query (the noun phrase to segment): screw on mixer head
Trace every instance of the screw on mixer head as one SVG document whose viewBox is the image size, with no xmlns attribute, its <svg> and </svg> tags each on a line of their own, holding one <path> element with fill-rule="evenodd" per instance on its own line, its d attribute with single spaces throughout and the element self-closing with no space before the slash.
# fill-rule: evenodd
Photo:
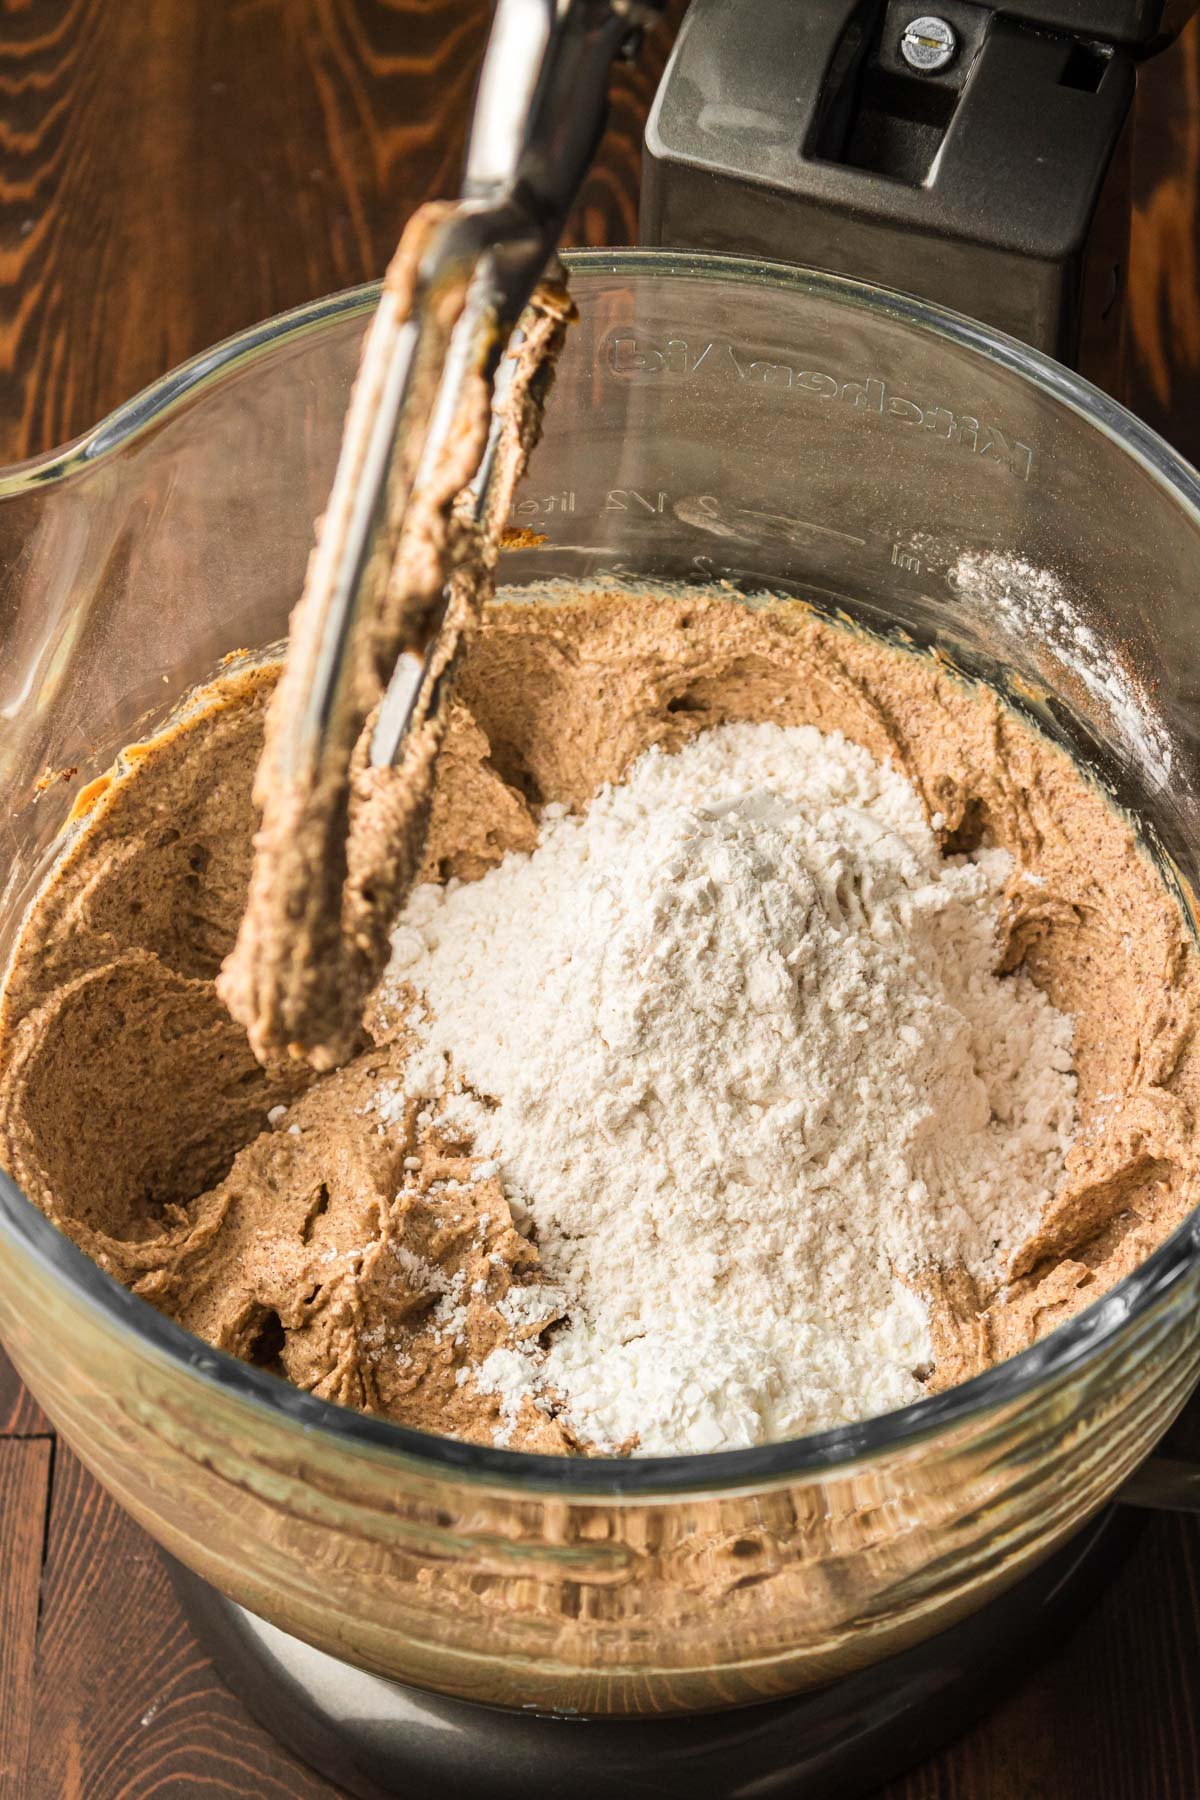
<svg viewBox="0 0 1200 1800">
<path fill-rule="evenodd" d="M 932 15 L 922 15 L 913 20 L 906 26 L 900 41 L 900 53 L 910 68 L 919 73 L 937 73 L 949 66 L 957 50 L 957 37 L 949 23 L 943 19 Z"/>
</svg>

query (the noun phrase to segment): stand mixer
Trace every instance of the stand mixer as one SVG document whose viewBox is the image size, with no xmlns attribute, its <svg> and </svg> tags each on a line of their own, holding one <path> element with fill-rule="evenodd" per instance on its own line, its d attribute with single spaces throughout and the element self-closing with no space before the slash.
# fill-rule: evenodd
<svg viewBox="0 0 1200 1800">
<path fill-rule="evenodd" d="M 1106 1504 L 1127 1479 L 1130 1494 L 1166 1503 L 1176 1490 L 1142 1465 L 1200 1374 L 1200 1242 L 1188 1226 L 1093 1308 L 973 1383 L 883 1419 L 797 1442 L 707 1457 L 581 1463 L 487 1451 L 330 1407 L 217 1353 L 147 1309 L 66 1244 L 7 1180 L 0 1181 L 0 1334 L 35 1394 L 85 1461 L 175 1558 L 179 1590 L 202 1637 L 252 1709 L 351 1792 L 855 1795 L 958 1728 L 1032 1638 L 1049 1640 L 1121 1549 Z M 1121 8 L 1096 5 L 1096 90 L 1062 82 L 1065 106 L 1096 100 L 1110 138 L 1089 138 L 1084 231 L 1030 274 L 1032 349 L 930 303 L 915 259 L 884 272 L 920 298 L 781 266 L 803 256 L 852 276 L 828 220 L 847 219 L 846 245 L 904 245 L 918 233 L 934 269 L 938 226 L 870 219 L 866 202 L 926 205 L 926 183 L 874 165 L 899 146 L 939 181 L 1014 29 L 979 8 L 938 9 L 960 48 L 929 80 L 962 84 L 879 125 L 891 57 L 917 54 L 937 61 L 946 39 L 888 9 L 695 4 L 653 111 L 646 235 L 684 248 L 569 257 L 580 323 L 567 342 L 544 444 L 512 507 L 548 541 L 501 563 L 505 584 L 600 575 L 723 581 L 845 610 L 876 627 L 951 649 L 965 667 L 1012 670 L 1045 695 L 1049 725 L 1150 819 L 1164 854 L 1188 882 L 1200 852 L 1195 601 L 1200 495 L 1195 475 L 1119 406 L 1037 352 L 1084 357 L 1081 269 L 1095 260 L 1132 79 Z M 3 692 L 0 764 L 10 818 L 4 948 L 48 857 L 71 794 L 32 793 L 45 766 L 78 765 L 81 782 L 234 644 L 267 645 L 300 591 L 313 517 L 325 502 L 370 294 L 271 323 L 178 372 L 84 441 L 17 473 L 0 490 L 0 612 L 12 654 Z M 740 12 L 780 53 L 769 59 L 782 97 L 798 65 L 765 36 L 789 16 L 819 99 L 813 162 L 854 204 L 830 201 L 825 238 L 752 239 L 758 218 L 787 225 L 787 189 L 745 173 L 696 184 L 696 148 L 671 135 L 689 108 L 712 135 L 763 146 L 737 67 L 710 61 Z M 1071 612 L 1112 660 L 1097 672 L 1049 629 L 1036 642 L 954 586 L 963 547 L 1013 550 L 1060 575 Z M 1037 56 L 1072 58 L 1053 8 L 1023 8 Z M 744 210 L 749 263 L 689 250 Z M 1016 306 L 1000 279 L 979 280 L 982 304 Z M 1144 7 L 1129 8 L 1148 48 L 1159 26 Z"/>
</svg>

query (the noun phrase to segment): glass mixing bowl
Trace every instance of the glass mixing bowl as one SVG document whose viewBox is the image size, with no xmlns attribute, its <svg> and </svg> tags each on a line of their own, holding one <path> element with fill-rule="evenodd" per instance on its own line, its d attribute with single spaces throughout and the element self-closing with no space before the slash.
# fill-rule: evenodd
<svg viewBox="0 0 1200 1800">
<path fill-rule="evenodd" d="M 30 1388 L 80 1457 L 157 1540 L 236 1601 L 325 1651 L 401 1681 L 495 1704 L 616 1714 L 714 1708 L 797 1691 L 929 1635 L 1018 1578 L 1105 1502 L 1161 1435 L 1200 1374 L 1200 1247 L 1191 1221 L 1129 1279 L 1039 1345 L 972 1382 L 887 1417 L 762 1449 L 681 1458 L 573 1461 L 471 1447 L 349 1413 L 208 1349 L 113 1283 L 0 1178 L 0 1336 Z M 571 258 L 579 311 L 531 478 L 514 511 L 547 541 L 505 557 L 506 582 L 597 576 L 724 581 L 736 592 L 767 588 L 907 636 L 1001 680 L 1150 820 L 1165 867 L 1186 892 L 1200 848 L 1200 639 L 1194 593 L 1200 562 L 1200 489 L 1191 470 L 1118 406 L 1042 357 L 965 320 L 840 279 L 716 258 L 597 252 Z M 282 635 L 330 479 L 355 357 L 373 294 L 363 290 L 274 320 L 184 366 L 67 450 L 0 476 L 0 767 L 7 830 L 0 953 L 46 863 L 74 792 L 234 648 L 263 646 Z"/>
</svg>

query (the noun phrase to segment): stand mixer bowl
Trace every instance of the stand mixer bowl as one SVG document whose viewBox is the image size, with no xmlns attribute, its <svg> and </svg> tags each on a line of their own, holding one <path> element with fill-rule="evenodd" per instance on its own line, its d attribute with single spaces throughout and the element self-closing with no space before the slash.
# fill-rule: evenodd
<svg viewBox="0 0 1200 1800">
<path fill-rule="evenodd" d="M 884 1418 L 754 1450 L 677 1458 L 573 1461 L 479 1448 L 346 1412 L 206 1347 L 111 1281 L 0 1176 L 0 1341 L 67 1442 L 128 1510 L 181 1562 L 260 1617 L 338 1658 L 410 1685 L 500 1705 L 610 1716 L 699 1712 L 798 1692 L 914 1644 L 987 1602 L 1080 1528 L 1146 1456 L 1200 1376 L 1200 1245 L 1194 1220 L 1092 1308 L 1023 1354 L 961 1387 Z M 572 290 L 581 309 L 514 523 L 546 539 L 505 556 L 504 582 L 527 586 L 555 578 L 719 582 L 744 595 L 769 589 L 946 653 L 965 670 L 994 677 L 1147 819 L 1165 870 L 1187 894 L 1200 850 L 1200 643 L 1193 592 L 1200 563 L 1200 483 L 1162 442 L 1093 388 L 1013 341 L 932 307 L 832 277 L 714 257 L 626 251 L 572 256 Z M 45 869 L 74 793 L 236 647 L 263 648 L 283 635 L 331 476 L 358 346 L 374 296 L 363 290 L 275 319 L 183 367 L 68 450 L 0 476 L 0 615 L 8 654 L 0 680 L 0 773 L 8 818 L 0 951 Z"/>
</svg>

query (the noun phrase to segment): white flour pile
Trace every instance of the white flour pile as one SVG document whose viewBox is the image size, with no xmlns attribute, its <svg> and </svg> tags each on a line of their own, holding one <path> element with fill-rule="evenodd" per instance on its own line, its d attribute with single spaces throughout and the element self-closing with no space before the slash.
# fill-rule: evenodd
<svg viewBox="0 0 1200 1800">
<path fill-rule="evenodd" d="M 1022 974 L 996 978 L 996 917 L 1011 858 L 1000 850 L 944 859 L 909 783 L 837 734 L 743 723 L 707 731 L 674 756 L 651 751 L 578 817 L 547 806 L 537 850 L 511 856 L 478 882 L 418 889 L 397 928 L 390 980 L 420 995 L 408 1091 L 438 1100 L 502 1180 L 516 1217 L 537 1238 L 547 1282 L 562 1288 L 565 1322 L 547 1337 L 497 1351 L 463 1377 L 498 1395 L 510 1422 L 527 1394 L 562 1407 L 580 1434 L 601 1447 L 668 1453 L 751 1445 L 886 1411 L 921 1396 L 915 1372 L 932 1355 L 926 1311 L 910 1282 L 931 1259 L 998 1279 L 1054 1189 L 1075 1127 L 1072 1026 Z"/>
</svg>

